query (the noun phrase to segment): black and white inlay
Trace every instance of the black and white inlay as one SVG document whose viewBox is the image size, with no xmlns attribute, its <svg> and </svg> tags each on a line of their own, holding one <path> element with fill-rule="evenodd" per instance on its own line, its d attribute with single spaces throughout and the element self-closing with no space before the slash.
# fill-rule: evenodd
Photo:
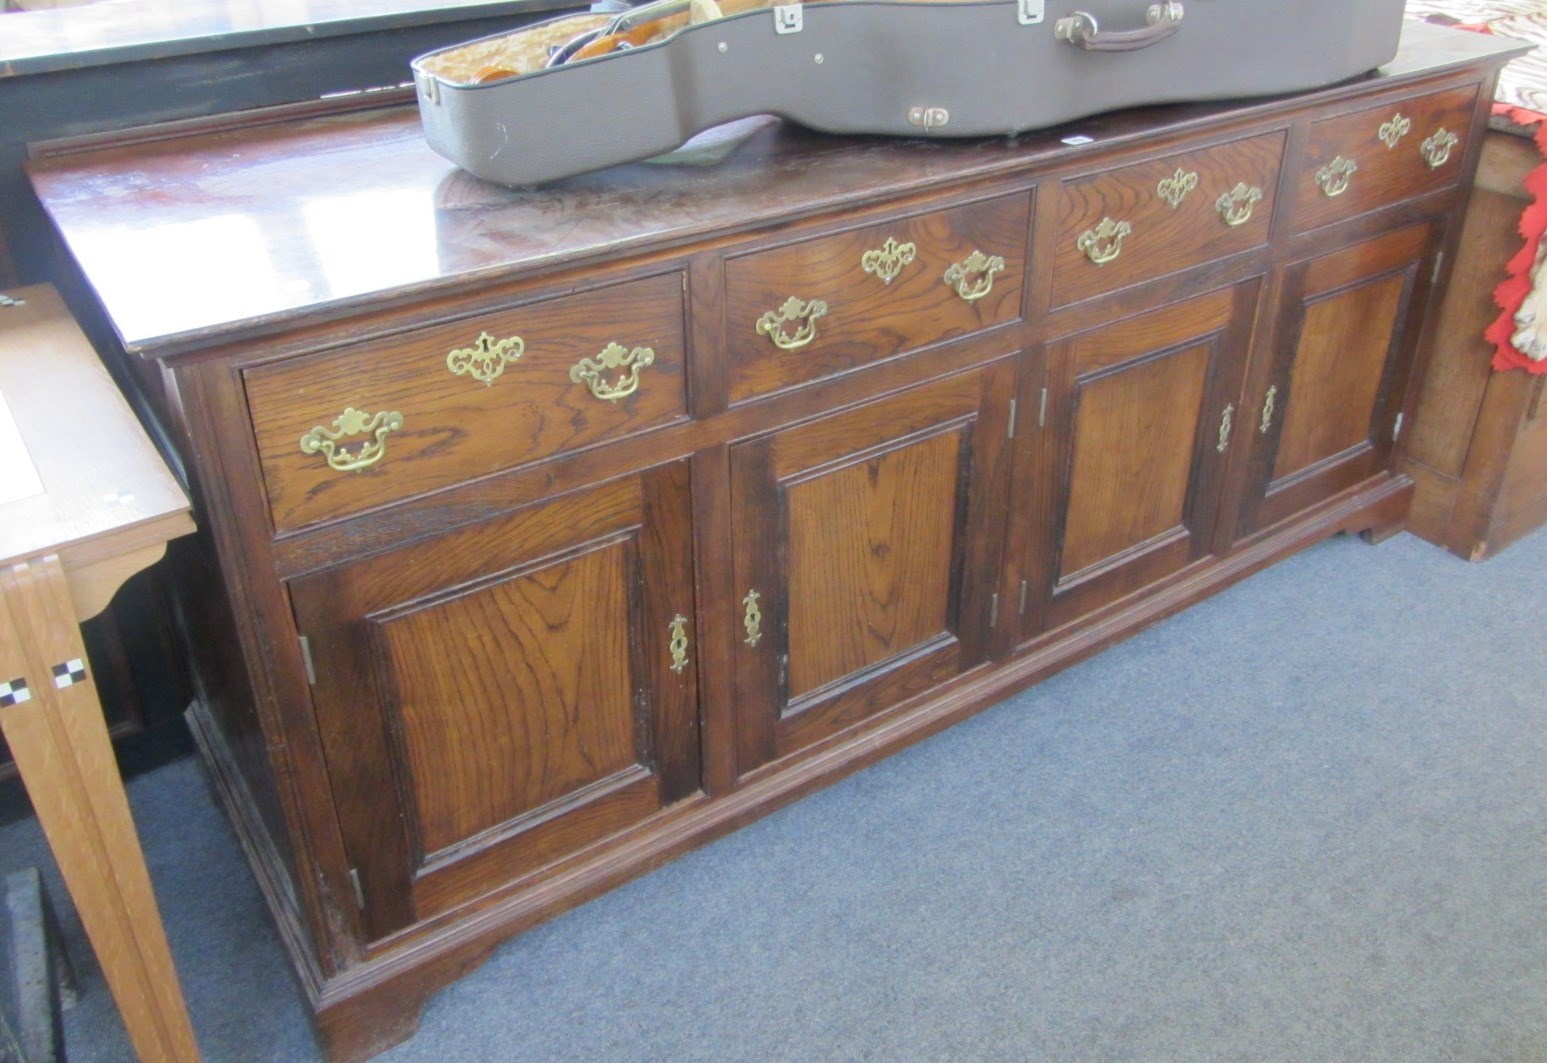
<svg viewBox="0 0 1547 1063">
<path fill-rule="evenodd" d="M 31 700 L 32 694 L 24 678 L 19 677 L 8 681 L 0 682 L 0 708 L 8 707 L 26 702 Z"/>
<path fill-rule="evenodd" d="M 53 666 L 52 671 L 56 688 L 62 689 L 83 681 L 86 677 L 86 670 L 82 659 L 78 658 Z"/>
</svg>

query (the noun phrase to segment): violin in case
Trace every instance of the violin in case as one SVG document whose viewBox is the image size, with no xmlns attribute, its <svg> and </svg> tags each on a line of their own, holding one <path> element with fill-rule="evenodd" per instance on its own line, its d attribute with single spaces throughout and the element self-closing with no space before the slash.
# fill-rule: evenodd
<svg viewBox="0 0 1547 1063">
<path fill-rule="evenodd" d="M 429 53 L 413 61 L 420 113 L 430 146 L 477 177 L 512 186 L 534 184 L 670 152 L 704 130 L 741 118 L 770 113 L 820 131 L 938 137 L 1010 135 L 1128 106 L 1290 93 L 1336 83 L 1390 62 L 1398 48 L 1405 0 L 857 0 L 771 4 L 764 0 L 659 0 L 618 13 L 578 13 Z"/>
</svg>

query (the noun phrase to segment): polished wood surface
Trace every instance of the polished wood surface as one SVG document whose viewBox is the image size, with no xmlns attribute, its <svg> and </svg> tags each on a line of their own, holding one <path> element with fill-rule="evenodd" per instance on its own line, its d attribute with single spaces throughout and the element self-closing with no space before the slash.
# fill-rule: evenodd
<svg viewBox="0 0 1547 1063">
<path fill-rule="evenodd" d="M 1356 215 L 1398 196 L 1411 195 L 1455 183 L 1461 176 L 1461 162 L 1468 146 L 1459 139 L 1470 128 L 1477 101 L 1475 90 L 1461 89 L 1403 99 L 1313 124 L 1303 163 L 1296 177 L 1295 225 L 1304 230 Z M 1445 162 L 1435 167 L 1425 160 L 1422 148 L 1427 139 L 1448 132 L 1459 138 Z M 1357 168 L 1348 177 L 1345 191 L 1337 192 L 1336 182 L 1325 187 L 1317 180 L 1323 169 L 1341 160 L 1351 161 Z M 1391 147 L 1379 137 L 1386 123 L 1406 118 L 1411 128 Z"/>
<path fill-rule="evenodd" d="M 680 464 L 633 476 L 291 584 L 299 631 L 308 639 L 317 708 L 345 838 L 360 886 L 367 935 L 374 939 L 551 861 L 555 855 L 615 832 L 697 789 L 694 607 L 687 479 Z M 674 670 L 670 631 L 675 617 L 684 617 L 683 667 Z"/>
<path fill-rule="evenodd" d="M 929 344 L 1018 320 L 1026 269 L 1030 198 L 1025 192 L 944 210 L 940 210 L 727 258 L 725 263 L 726 339 L 730 371 L 729 398 L 735 403 L 832 375 Z M 827 311 L 813 320 L 815 338 L 797 349 L 784 350 L 756 327 L 763 314 L 779 311 L 790 297 L 825 303 Z M 895 277 L 864 268 L 866 255 L 883 253 L 889 243 L 911 251 L 905 263 L 898 257 Z M 985 259 L 1001 259 L 990 273 L 980 269 L 961 279 L 972 299 L 965 299 L 945 276 L 954 268 L 970 263 L 975 253 Z M 782 327 L 787 336 L 806 323 L 803 317 Z"/>
<path fill-rule="evenodd" d="M 1233 406 L 1244 368 L 1260 286 L 1248 283 L 1107 325 L 1054 344 L 1049 351 L 1048 426 L 1041 434 L 1034 479 L 1044 489 L 1024 494 L 1018 521 L 1047 530 L 1030 544 L 1033 559 L 1027 568 L 1040 574 L 1023 610 L 1022 639 L 1071 621 L 1136 589 L 1168 576 L 1213 551 L 1220 494 L 1231 449 L 1218 447 L 1227 407 Z M 1058 515 L 1054 521 L 1037 521 L 1044 512 Z"/>
<path fill-rule="evenodd" d="M 397 498 L 687 418 L 684 328 L 685 278 L 671 273 L 507 309 L 498 308 L 449 324 L 247 371 L 246 384 L 276 528 L 285 530 Z M 305 452 L 298 441 L 316 427 L 330 428 L 347 408 L 401 414 L 402 427 L 383 438 L 384 454 L 374 466 L 352 471 L 335 470 L 322 452 Z M 600 367 L 602 353 L 614 343 L 626 350 L 649 349 L 649 364 L 638 371 L 636 390 L 620 402 L 601 398 L 571 372 L 586 359 Z M 485 381 L 447 366 L 452 352 L 467 351 L 459 366 L 470 363 L 484 335 L 491 350 L 504 349 L 512 360 L 490 359 Z M 631 368 L 601 369 L 600 380 L 609 386 L 629 377 Z M 359 432 L 338 442 L 354 455 L 373 435 Z"/>
<path fill-rule="evenodd" d="M 0 505 L 0 685 L 0 727 L 138 1055 L 146 1063 L 196 1061 L 199 1055 L 110 743 L 78 622 L 102 608 L 119 583 L 160 556 L 168 539 L 192 530 L 187 503 L 105 371 L 52 289 L 38 286 L 11 290 L 0 303 L 0 387 L 21 449 L 8 457 L 32 470 L 26 484 Z"/>
<path fill-rule="evenodd" d="M 1391 468 L 1391 443 L 1439 246 L 1452 244 L 1483 109 L 1471 111 L 1453 179 L 1406 190 L 1301 236 L 1290 195 L 1266 195 L 1236 228 L 1195 197 L 1208 226 L 1172 229 L 1179 256 L 1145 250 L 1139 274 L 1059 305 L 1063 187 L 1153 198 L 1181 160 L 1255 160 L 1266 180 L 1303 171 L 1312 125 L 1359 110 L 1454 92 L 1480 100 L 1509 45 L 1421 31 L 1388 73 L 1298 98 L 1113 115 L 1017 139 L 959 143 L 822 137 L 766 122 L 725 164 L 695 170 L 634 166 L 529 191 L 490 188 L 424 164 L 398 113 L 386 111 L 241 124 L 40 161 L 37 187 L 122 333 L 160 365 L 168 413 L 186 434 L 230 611 L 212 627 L 234 633 L 247 674 L 228 702 L 195 706 L 194 721 L 220 782 L 245 837 L 332 1059 L 359 1059 L 408 1034 L 424 999 L 507 936 L 934 730 L 1338 530 L 1388 534 L 1404 521 L 1413 483 Z M 546 399 L 554 424 L 512 416 L 512 438 L 458 451 L 469 424 L 509 414 L 521 361 L 487 385 L 419 369 L 445 359 L 409 338 L 529 311 L 563 320 L 572 297 L 659 285 L 647 309 L 681 323 L 681 367 L 667 417 L 654 418 L 649 373 L 583 435 L 561 391 Z M 283 464 L 320 415 L 301 412 L 315 368 L 329 369 L 328 402 L 374 412 L 349 387 L 382 380 L 448 423 L 443 442 L 415 444 L 336 480 Z M 225 279 L 287 263 L 288 288 L 190 308 L 162 288 L 125 303 L 122 272 L 99 235 L 133 215 L 149 262 L 204 225 L 249 222 L 264 246 L 206 266 Z M 1287 392 L 1296 362 L 1352 338 L 1377 393 L 1299 386 L 1306 419 L 1372 425 L 1369 443 L 1272 483 L 1282 419 L 1262 433 L 1257 420 L 1270 387 Z M 754 322 L 790 298 L 830 302 L 809 343 L 784 352 Z M 965 300 L 944 280 L 957 252 L 999 253 L 1007 263 L 980 300 Z M 1404 292 L 1389 320 L 1315 311 L 1342 298 L 1379 310 L 1378 286 L 1400 275 Z M 863 265 L 888 238 L 917 245 L 890 284 Z M 390 205 L 393 226 L 344 225 L 346 180 L 375 220 Z M 353 258 L 319 252 L 318 195 Z M 601 305 L 595 320 L 621 328 L 637 315 Z"/>
<path fill-rule="evenodd" d="M 991 589 L 980 575 L 996 566 L 995 538 L 987 525 L 1006 486 L 1005 423 L 1014 367 L 1002 362 L 731 448 L 736 594 L 759 593 L 760 636 L 753 642 L 743 604 L 736 655 L 741 770 L 745 772 L 821 739 L 962 672 L 986 657 Z"/>
<path fill-rule="evenodd" d="M 1261 529 L 1390 465 L 1398 419 L 1405 405 L 1407 376 L 1413 364 L 1421 321 L 1410 309 L 1426 310 L 1440 234 L 1434 225 L 1417 225 L 1294 265 L 1287 272 L 1272 367 L 1255 401 L 1243 407 L 1252 449 L 1252 487 L 1242 514 L 1241 531 Z M 1276 389 L 1269 417 L 1267 392 Z"/>
<path fill-rule="evenodd" d="M 943 179 L 965 180 L 1078 161 L 1094 152 L 1154 145 L 1156 124 L 1174 123 L 1184 128 L 1241 117 L 1242 105 L 1216 104 L 1157 108 L 1095 116 L 1059 129 L 984 140 L 955 141 L 827 137 L 771 122 L 721 164 L 711 167 L 635 164 L 521 191 L 496 187 L 467 176 L 428 149 L 413 109 L 390 107 L 291 123 L 257 124 L 252 116 L 204 135 L 37 159 L 28 166 L 48 214 L 67 241 L 128 349 L 163 351 L 230 337 L 270 334 L 300 320 L 354 308 L 389 310 L 406 294 L 477 289 L 497 274 L 508 276 L 684 242 L 711 233 L 723 236 L 816 211 L 865 206 L 937 187 Z M 1462 69 L 1511 45 L 1410 22 L 1403 27 L 1404 50 L 1383 70 L 1392 81 Z M 1346 98 L 1348 86 L 1247 105 L 1254 115 L 1286 114 L 1301 103 Z M 1070 146 L 1061 141 L 1077 133 L 1093 143 Z M 152 232 L 144 231 L 147 212 L 157 219 Z"/>
<path fill-rule="evenodd" d="M 1283 133 L 1274 133 L 1061 182 L 1053 304 L 1062 305 L 1214 259 L 1267 244 L 1285 141 Z M 1079 244 L 1084 233 L 1096 234 L 1106 220 L 1128 225 L 1132 231 L 1114 246 L 1121 253 L 1106 263 L 1096 264 Z M 1243 205 L 1244 220 L 1232 226 L 1218 210 L 1218 200 L 1244 185 L 1247 197 L 1254 191 L 1261 197 Z M 1174 206 L 1161 192 L 1162 182 L 1179 180 L 1181 197 Z"/>
</svg>

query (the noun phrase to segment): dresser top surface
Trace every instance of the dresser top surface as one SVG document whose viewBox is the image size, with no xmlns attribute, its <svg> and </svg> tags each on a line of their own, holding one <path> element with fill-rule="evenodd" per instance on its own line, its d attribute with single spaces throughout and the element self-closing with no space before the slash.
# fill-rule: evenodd
<svg viewBox="0 0 1547 1063">
<path fill-rule="evenodd" d="M 1278 100 L 1204 104 L 1115 112 L 1012 138 L 949 140 L 825 136 L 767 119 L 751 119 L 738 130 L 746 138 L 719 162 L 689 152 L 680 162 L 631 164 L 530 189 L 505 189 L 470 176 L 429 149 L 412 105 L 191 131 L 184 135 L 43 157 L 28 166 L 39 197 L 128 349 L 153 355 L 268 333 L 315 317 L 378 309 L 409 296 L 470 289 L 494 279 L 637 249 L 677 246 L 710 232 L 734 232 L 814 212 L 902 196 L 944 181 L 988 177 L 1032 164 L 1057 162 L 1116 143 L 1129 143 L 1227 115 L 1254 116 L 1268 109 L 1503 59 L 1519 48 L 1512 42 L 1413 23 L 1405 27 L 1401 52 L 1381 73 L 1327 90 Z"/>
</svg>

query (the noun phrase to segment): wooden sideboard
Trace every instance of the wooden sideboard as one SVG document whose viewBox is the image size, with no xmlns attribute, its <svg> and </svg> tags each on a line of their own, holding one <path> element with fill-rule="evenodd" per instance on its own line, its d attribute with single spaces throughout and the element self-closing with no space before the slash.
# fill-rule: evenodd
<svg viewBox="0 0 1547 1063">
<path fill-rule="evenodd" d="M 827 137 L 762 121 L 728 159 L 714 166 L 640 164 L 522 192 L 490 187 L 459 173 L 426 149 L 411 108 L 257 118 L 54 152 L 31 167 L 40 197 L 186 454 L 209 551 L 181 566 L 200 689 L 193 722 L 305 989 L 330 1059 L 360 1059 L 411 1033 L 424 1000 L 510 935 L 937 730 L 1314 541 L 1343 530 L 1388 535 L 1404 524 L 1414 483 L 1393 468 L 1403 417 L 1411 418 L 1420 335 L 1454 247 L 1497 67 L 1516 50 L 1496 40 L 1415 25 L 1383 73 L 1294 98 L 1117 113 L 1014 139 L 962 142 Z"/>
</svg>

